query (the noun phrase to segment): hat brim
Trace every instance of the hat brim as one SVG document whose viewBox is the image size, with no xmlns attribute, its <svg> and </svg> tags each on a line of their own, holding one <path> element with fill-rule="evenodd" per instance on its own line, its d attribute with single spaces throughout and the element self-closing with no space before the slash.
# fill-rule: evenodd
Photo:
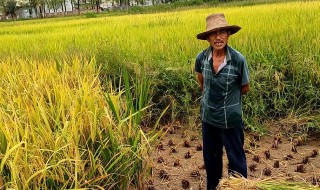
<svg viewBox="0 0 320 190">
<path fill-rule="evenodd" d="M 207 40 L 209 35 L 213 32 L 220 30 L 226 30 L 231 31 L 231 35 L 236 33 L 237 32 L 241 29 L 241 27 L 236 25 L 232 25 L 232 26 L 221 27 L 217 28 L 204 32 L 200 33 L 197 35 L 197 39 L 202 40 Z"/>
</svg>

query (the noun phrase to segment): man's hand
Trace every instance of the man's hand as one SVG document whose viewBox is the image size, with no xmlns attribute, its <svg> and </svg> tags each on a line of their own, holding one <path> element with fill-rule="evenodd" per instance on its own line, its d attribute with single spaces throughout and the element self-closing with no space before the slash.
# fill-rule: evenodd
<svg viewBox="0 0 320 190">
<path fill-rule="evenodd" d="M 203 78 L 202 73 L 197 73 L 197 77 L 199 85 L 200 85 L 201 91 L 202 93 L 203 91 Z"/>
<path fill-rule="evenodd" d="M 248 84 L 242 85 L 241 88 L 242 95 L 245 95 L 248 91 L 249 93 L 249 82 Z"/>
</svg>

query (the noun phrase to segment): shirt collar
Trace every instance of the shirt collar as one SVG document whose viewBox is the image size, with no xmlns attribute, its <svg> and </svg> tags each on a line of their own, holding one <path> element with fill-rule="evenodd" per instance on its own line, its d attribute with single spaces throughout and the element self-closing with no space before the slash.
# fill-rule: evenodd
<svg viewBox="0 0 320 190">
<path fill-rule="evenodd" d="M 224 61 L 221 65 L 220 63 L 220 66 L 218 68 L 218 72 L 216 73 L 220 73 L 219 72 L 223 67 L 227 65 L 226 57 L 228 56 L 225 56 Z"/>
<path fill-rule="evenodd" d="M 213 48 L 214 47 L 210 46 L 209 47 L 207 50 L 207 60 L 213 59 L 212 58 L 212 54 Z M 227 45 L 226 44 L 227 49 L 226 47 L 226 54 L 225 61 L 227 62 L 231 60 L 231 58 L 229 50 L 229 46 Z"/>
<path fill-rule="evenodd" d="M 230 61 L 231 59 L 230 53 L 229 50 L 229 46 L 227 45 L 226 57 L 226 61 Z"/>
</svg>

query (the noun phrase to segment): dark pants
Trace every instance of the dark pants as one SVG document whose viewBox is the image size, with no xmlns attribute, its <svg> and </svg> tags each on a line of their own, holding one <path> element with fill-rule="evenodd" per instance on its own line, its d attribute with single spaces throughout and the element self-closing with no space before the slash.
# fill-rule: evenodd
<svg viewBox="0 0 320 190">
<path fill-rule="evenodd" d="M 211 125 L 204 122 L 202 122 L 203 148 L 203 154 L 207 176 L 207 190 L 214 190 L 222 177 L 223 163 L 222 157 L 223 151 L 223 146 L 225 147 L 229 163 L 228 164 L 228 171 L 229 175 L 236 173 L 240 174 L 246 178 L 247 176 L 247 166 L 245 153 L 243 147 L 244 141 L 244 137 L 243 126 L 227 129 L 222 129 Z"/>
</svg>

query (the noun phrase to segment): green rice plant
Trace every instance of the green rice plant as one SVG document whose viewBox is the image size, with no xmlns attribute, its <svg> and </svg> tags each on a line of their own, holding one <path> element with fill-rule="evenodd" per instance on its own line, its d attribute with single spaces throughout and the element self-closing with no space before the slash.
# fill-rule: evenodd
<svg viewBox="0 0 320 190">
<path fill-rule="evenodd" d="M 320 189 L 320 188 L 308 185 L 308 184 L 301 183 L 295 182 L 279 182 L 272 181 L 268 182 L 262 182 L 259 184 L 257 186 L 262 189 L 269 190 L 313 190 Z"/>
<path fill-rule="evenodd" d="M 244 116 L 251 130 L 261 131 L 264 120 L 293 117 L 308 118 L 300 127 L 319 130 L 320 88 L 320 50 L 317 24 L 320 20 L 320 1 L 297 1 L 280 3 L 239 6 L 226 6 L 204 7 L 174 12 L 138 15 L 120 15 L 115 16 L 103 15 L 90 19 L 79 17 L 74 17 L 34 20 L 0 23 L 0 187 L 6 189 L 116 189 L 141 188 L 145 176 L 149 173 L 147 159 L 151 144 L 158 138 L 155 128 L 163 117 L 166 121 L 192 116 L 197 118 L 199 101 L 201 97 L 193 69 L 196 55 L 209 45 L 206 41 L 197 41 L 194 36 L 205 29 L 205 16 L 214 12 L 224 12 L 230 24 L 242 25 L 242 30 L 230 38 L 229 45 L 243 53 L 248 61 L 251 79 L 251 91 L 244 99 Z M 147 134 L 140 126 L 154 126 Z M 273 188 L 267 183 L 263 185 Z"/>
<path fill-rule="evenodd" d="M 3 132 L 0 132 L 0 147 L 1 149 L 0 150 L 2 154 L 4 154 L 7 148 L 7 141 L 5 136 Z"/>
</svg>

